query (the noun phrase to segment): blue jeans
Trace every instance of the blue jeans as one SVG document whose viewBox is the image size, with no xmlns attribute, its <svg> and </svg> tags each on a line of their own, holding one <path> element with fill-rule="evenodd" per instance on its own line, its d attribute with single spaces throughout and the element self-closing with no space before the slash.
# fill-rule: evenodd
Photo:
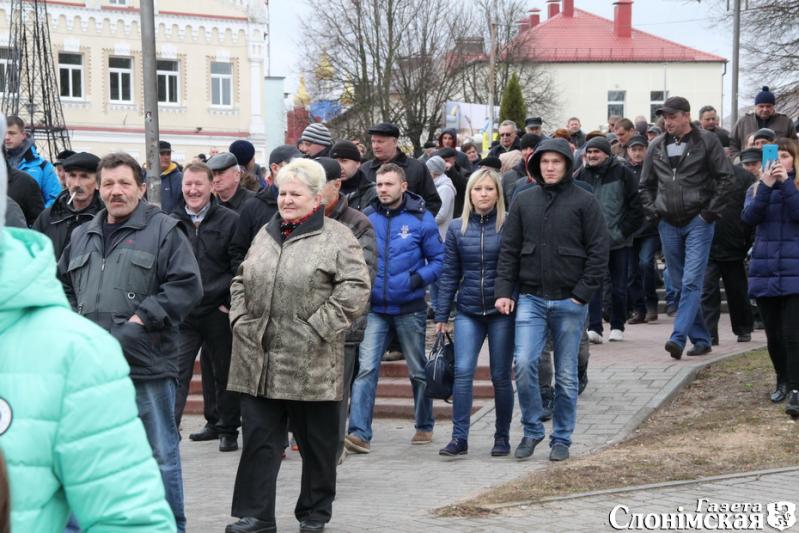
<svg viewBox="0 0 799 533">
<path fill-rule="evenodd" d="M 470 426 L 470 418 L 473 400 L 473 382 L 478 355 L 487 336 L 489 344 L 490 369 L 495 398 L 495 438 L 508 438 L 513 409 L 514 399 L 511 377 L 515 324 L 514 315 L 504 315 L 496 314 L 487 316 L 471 315 L 459 311 L 455 319 L 454 343 L 455 351 L 455 374 L 453 388 L 453 428 L 452 437 L 467 440 Z"/>
<path fill-rule="evenodd" d="M 184 498 L 181 465 L 179 450 L 179 437 L 174 415 L 177 382 L 173 377 L 159 379 L 134 381 L 138 411 L 144 426 L 147 437 L 160 471 L 167 500 L 175 517 L 178 531 L 185 532 L 186 518 L 184 511 Z"/>
<path fill-rule="evenodd" d="M 624 326 L 627 319 L 627 300 L 628 266 L 631 247 L 610 250 L 608 265 L 611 287 L 611 300 L 612 304 L 610 321 L 611 329 L 616 329 L 624 331 Z M 603 318 L 602 314 L 603 304 L 604 282 L 595 293 L 589 305 L 589 330 L 603 334 Z"/>
<path fill-rule="evenodd" d="M 696 217 L 684 227 L 677 227 L 660 220 L 659 227 L 664 254 L 670 273 L 670 281 L 677 294 L 677 313 L 674 324 L 671 340 L 684 347 L 688 337 L 695 346 L 710 346 L 711 340 L 702 314 L 701 303 L 704 275 L 714 234 L 714 223 L 705 222 L 700 216 Z"/>
<path fill-rule="evenodd" d="M 665 294 L 666 303 L 675 307 L 676 309 L 678 297 L 677 293 L 672 284 L 672 283 L 668 268 L 668 265 L 665 265 L 663 272 L 663 280 L 664 284 Z"/>
<path fill-rule="evenodd" d="M 630 258 L 629 287 L 629 301 L 635 311 L 643 315 L 650 311 L 656 313 L 658 301 L 656 289 L 656 269 L 655 256 L 660 244 L 658 235 L 634 239 L 633 252 Z"/>
<path fill-rule="evenodd" d="M 432 400 L 425 396 L 426 383 L 425 366 L 427 359 L 425 353 L 425 340 L 426 310 L 400 315 L 392 315 L 370 312 L 359 355 L 359 370 L 352 386 L 348 433 L 368 442 L 372 439 L 372 421 L 380 364 L 384 353 L 392 338 L 392 325 L 406 362 L 413 390 L 415 406 L 415 428 L 420 431 L 433 431 L 434 422 Z"/>
<path fill-rule="evenodd" d="M 562 443 L 569 447 L 576 420 L 576 408 L 578 392 L 578 355 L 580 342 L 587 315 L 587 305 L 575 303 L 571 299 L 547 300 L 528 294 L 521 294 L 518 301 L 515 331 L 515 375 L 525 437 L 544 439 L 544 427 L 540 419 L 542 410 L 538 373 L 539 359 L 546 343 L 548 334 L 552 335 L 555 373 L 555 389 L 553 419 L 553 430 L 549 444 Z"/>
</svg>

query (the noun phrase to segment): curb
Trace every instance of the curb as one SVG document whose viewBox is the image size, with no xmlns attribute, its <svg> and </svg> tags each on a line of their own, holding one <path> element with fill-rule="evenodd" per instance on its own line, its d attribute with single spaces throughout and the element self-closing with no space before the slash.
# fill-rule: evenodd
<svg viewBox="0 0 799 533">
<path fill-rule="evenodd" d="M 792 472 L 799 472 L 799 466 L 781 468 L 737 473 L 687 480 L 678 480 L 658 483 L 608 489 L 568 495 L 543 498 L 535 500 L 485 505 L 481 507 L 491 510 L 498 510 L 526 506 L 538 505 L 555 502 L 588 498 L 592 497 L 641 491 L 654 490 L 691 485 L 701 484 L 727 480 L 752 477 L 757 478 L 764 476 Z"/>
</svg>

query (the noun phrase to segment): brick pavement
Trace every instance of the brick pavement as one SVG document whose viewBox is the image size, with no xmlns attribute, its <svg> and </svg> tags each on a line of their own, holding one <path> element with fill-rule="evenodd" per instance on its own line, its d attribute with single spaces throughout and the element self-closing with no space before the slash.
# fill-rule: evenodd
<svg viewBox="0 0 799 533">
<path fill-rule="evenodd" d="M 433 446 L 411 446 L 412 422 L 404 420 L 376 420 L 372 454 L 349 457 L 339 469 L 336 501 L 328 532 L 371 531 L 501 531 L 533 531 L 572 530 L 556 526 L 540 528 L 514 516 L 506 527 L 504 517 L 481 520 L 446 520 L 433 517 L 429 510 L 476 495 L 493 485 L 504 483 L 525 473 L 548 465 L 546 449 L 542 449 L 529 462 L 517 463 L 511 458 L 491 458 L 488 453 L 492 444 L 494 418 L 492 407 L 486 407 L 473 416 L 468 456 L 452 460 L 437 456 L 437 450 L 448 442 L 452 424 L 447 420 L 438 420 Z M 722 342 L 710 356 L 673 361 L 662 348 L 671 328 L 671 320 L 664 316 L 658 323 L 628 326 L 624 342 L 592 346 L 588 387 L 578 402 L 578 416 L 572 451 L 573 456 L 589 453 L 624 438 L 649 414 L 678 390 L 701 365 L 733 353 L 765 346 L 763 332 L 755 332 L 752 343 L 738 344 L 730 331 L 727 315 L 723 315 L 720 327 Z M 181 446 L 189 532 L 218 532 L 230 521 L 230 503 L 239 453 L 222 454 L 216 451 L 217 442 L 193 443 L 186 439 Z M 278 530 L 297 531 L 293 509 L 299 489 L 300 458 L 298 453 L 290 451 L 278 478 Z M 183 435 L 199 428 L 203 422 L 199 416 L 184 418 Z M 514 446 L 521 436 L 517 404 L 510 438 Z M 596 531 L 603 524 L 592 515 L 584 524 L 594 524 Z"/>
</svg>

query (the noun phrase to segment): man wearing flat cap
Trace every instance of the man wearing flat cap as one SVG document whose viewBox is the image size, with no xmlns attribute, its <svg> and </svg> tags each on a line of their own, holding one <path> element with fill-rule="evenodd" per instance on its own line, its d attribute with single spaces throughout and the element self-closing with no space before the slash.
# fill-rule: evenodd
<svg viewBox="0 0 799 533">
<path fill-rule="evenodd" d="M 213 173 L 213 191 L 222 206 L 233 210 L 239 213 L 243 207 L 246 200 L 253 197 L 255 193 L 242 187 L 240 182 L 241 180 L 241 169 L 235 155 L 229 152 L 220 152 L 209 160 L 207 164 Z"/>
<path fill-rule="evenodd" d="M 530 117 L 525 120 L 525 133 L 535 134 L 541 136 L 542 134 L 542 127 L 543 121 L 541 117 Z"/>
<path fill-rule="evenodd" d="M 693 343 L 693 348 L 686 353 L 690 356 L 700 356 L 711 352 L 711 338 L 702 314 L 701 299 L 704 275 L 713 238 L 715 227 L 734 188 L 733 169 L 716 134 L 692 126 L 689 103 L 684 97 L 674 96 L 667 99 L 656 113 L 664 118 L 665 133 L 655 138 L 648 148 L 641 173 L 640 192 L 642 202 L 648 221 L 659 221 L 658 228 L 672 286 L 680 295 L 673 333 L 665 344 L 665 350 L 675 359 L 681 359 L 688 340 Z"/>
<path fill-rule="evenodd" d="M 424 163 L 405 155 L 398 147 L 399 129 L 392 123 L 380 123 L 371 127 L 368 131 L 371 137 L 371 145 L 374 158 L 361 164 L 361 168 L 365 176 L 375 183 L 378 169 L 385 163 L 393 163 L 401 167 L 405 173 L 407 185 L 407 191 L 421 196 L 425 203 L 425 208 L 435 216 L 442 205 L 430 173 Z"/>
<path fill-rule="evenodd" d="M 159 141 L 159 158 L 161 186 L 160 187 L 161 192 L 160 197 L 162 211 L 167 214 L 172 212 L 176 206 L 182 202 L 182 194 L 181 190 L 182 176 L 182 171 L 180 167 L 177 163 L 173 162 L 171 157 L 172 151 L 171 144 L 166 141 Z"/>
<path fill-rule="evenodd" d="M 52 241 L 56 259 L 60 257 L 63 250 L 69 242 L 73 231 L 76 227 L 89 221 L 104 207 L 97 188 L 97 167 L 100 159 L 93 154 L 82 152 L 73 154 L 62 161 L 65 177 L 65 190 L 61 192 L 52 205 L 41 212 L 33 225 L 34 229 L 48 236 Z"/>
</svg>

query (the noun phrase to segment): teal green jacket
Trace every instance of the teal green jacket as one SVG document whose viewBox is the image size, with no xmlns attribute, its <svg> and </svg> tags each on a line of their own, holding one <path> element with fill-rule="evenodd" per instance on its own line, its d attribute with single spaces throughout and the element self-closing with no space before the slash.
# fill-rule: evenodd
<svg viewBox="0 0 799 533">
<path fill-rule="evenodd" d="M 35 231 L 10 228 L 0 232 L 0 447 L 9 468 L 12 532 L 62 533 L 70 511 L 74 513 L 84 532 L 174 532 L 176 528 L 172 512 L 166 502 L 161 478 L 136 409 L 134 387 L 128 375 L 130 371 L 117 342 L 103 329 L 71 311 L 55 272 L 55 260 L 49 239 Z"/>
</svg>

